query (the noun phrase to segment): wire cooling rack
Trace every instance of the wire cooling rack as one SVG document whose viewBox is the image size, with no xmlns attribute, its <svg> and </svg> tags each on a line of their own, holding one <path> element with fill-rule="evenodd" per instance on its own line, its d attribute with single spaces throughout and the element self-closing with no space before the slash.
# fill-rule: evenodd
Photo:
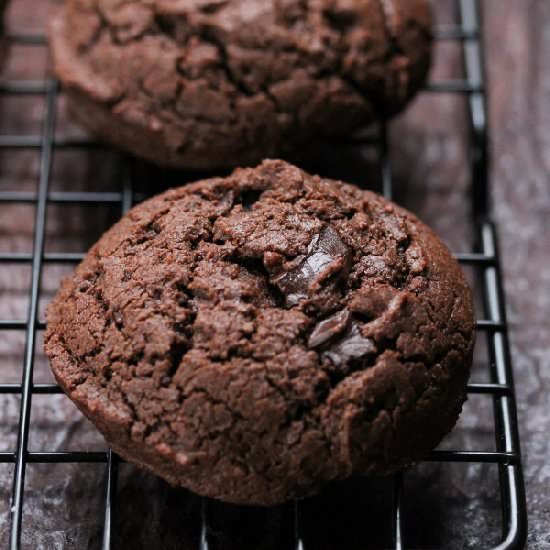
<svg viewBox="0 0 550 550">
<path fill-rule="evenodd" d="M 491 217 L 488 166 L 488 136 L 483 52 L 480 21 L 481 7 L 479 0 L 456 0 L 460 17 L 459 23 L 436 28 L 435 36 L 438 41 L 460 43 L 462 50 L 465 78 L 432 83 L 427 86 L 426 93 L 463 95 L 467 103 L 470 151 L 471 204 L 476 243 L 472 253 L 455 254 L 462 265 L 474 267 L 480 275 L 479 282 L 483 298 L 483 317 L 477 321 L 477 331 L 488 343 L 484 361 L 489 372 L 489 383 L 473 383 L 468 386 L 468 394 L 483 394 L 493 401 L 495 451 L 485 452 L 464 450 L 436 450 L 426 458 L 427 462 L 491 463 L 498 468 L 502 519 L 499 550 L 523 548 L 526 536 L 526 511 L 513 379 L 508 340 L 501 267 L 494 224 Z M 58 84 L 52 77 L 42 81 L 0 81 L 0 96 L 43 96 L 45 107 L 41 134 L 34 135 L 0 135 L 0 150 L 36 150 L 40 156 L 39 182 L 36 191 L 0 191 L 0 202 L 34 205 L 33 253 L 0 252 L 0 265 L 19 263 L 29 265 L 31 270 L 27 318 L 21 319 L 0 319 L 0 331 L 19 331 L 25 333 L 25 349 L 20 383 L 0 383 L 0 394 L 19 394 L 21 398 L 16 449 L 0 453 L 0 463 L 13 463 L 13 490 L 11 504 L 10 550 L 20 549 L 22 532 L 26 527 L 23 521 L 26 470 L 29 464 L 60 463 L 105 463 L 104 513 L 101 549 L 109 550 L 112 545 L 118 458 L 112 452 L 30 452 L 28 448 L 33 396 L 62 393 L 56 384 L 33 384 L 33 371 L 37 334 L 45 325 L 39 321 L 39 302 L 43 267 L 48 264 L 76 264 L 83 256 L 79 253 L 45 253 L 45 230 L 48 205 L 86 204 L 118 206 L 123 213 L 142 198 L 134 192 L 134 177 L 126 177 L 121 191 L 50 191 L 52 159 L 62 149 L 95 147 L 89 140 L 57 138 L 55 133 Z M 404 488 L 403 473 L 394 477 L 392 507 L 392 547 L 398 550 L 409 548 L 405 532 L 407 492 Z M 381 166 L 381 189 L 387 198 L 392 198 L 394 187 L 386 127 L 382 123 L 376 138 L 369 143 L 377 149 Z M 301 517 L 303 504 L 295 503 L 292 509 L 291 547 L 310 550 L 302 536 Z M 22 33 L 12 34 L 7 29 L 2 37 L 10 44 L 44 48 L 46 42 L 43 36 Z M 209 540 L 209 502 L 202 500 L 199 546 L 201 550 L 218 547 Z"/>
</svg>

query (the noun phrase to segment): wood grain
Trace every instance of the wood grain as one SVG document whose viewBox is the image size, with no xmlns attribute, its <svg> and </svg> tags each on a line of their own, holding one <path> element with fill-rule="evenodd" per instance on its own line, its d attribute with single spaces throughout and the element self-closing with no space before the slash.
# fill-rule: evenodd
<svg viewBox="0 0 550 550">
<path fill-rule="evenodd" d="M 504 256 L 509 319 L 511 324 L 512 353 L 515 366 L 521 433 L 527 488 L 530 521 L 528 547 L 538 550 L 550 548 L 550 440 L 547 436 L 550 419 L 550 58 L 550 2 L 543 0 L 486 0 L 486 31 L 490 85 L 494 196 L 494 208 L 499 227 L 501 246 Z"/>
</svg>

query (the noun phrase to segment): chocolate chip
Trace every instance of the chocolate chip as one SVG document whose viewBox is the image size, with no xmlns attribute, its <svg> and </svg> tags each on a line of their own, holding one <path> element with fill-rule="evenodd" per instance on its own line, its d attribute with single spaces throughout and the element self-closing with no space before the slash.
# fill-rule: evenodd
<svg viewBox="0 0 550 550">
<path fill-rule="evenodd" d="M 351 316 L 350 312 L 347 310 L 343 310 L 334 314 L 317 324 L 311 334 L 308 340 L 308 347 L 313 348 L 320 346 L 342 332 L 348 327 Z"/>
<path fill-rule="evenodd" d="M 352 360 L 359 360 L 364 358 L 369 355 L 376 353 L 377 349 L 374 343 L 370 338 L 366 338 L 362 335 L 359 324 L 353 322 L 343 337 L 322 354 L 322 358 L 327 358 L 336 366 L 340 366 L 345 364 Z"/>
<path fill-rule="evenodd" d="M 314 236 L 309 245 L 307 255 L 299 260 L 297 267 L 272 278 L 271 282 L 284 294 L 287 307 L 297 305 L 301 300 L 305 299 L 328 279 L 336 274 L 340 277 L 348 272 L 351 259 L 350 251 L 346 244 L 342 241 L 338 233 L 331 226 L 325 226 L 320 233 Z"/>
</svg>

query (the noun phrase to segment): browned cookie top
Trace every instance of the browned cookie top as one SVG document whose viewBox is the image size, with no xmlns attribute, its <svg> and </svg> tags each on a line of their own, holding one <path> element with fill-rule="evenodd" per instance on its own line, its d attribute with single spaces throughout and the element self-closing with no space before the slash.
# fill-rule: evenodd
<svg viewBox="0 0 550 550">
<path fill-rule="evenodd" d="M 283 154 L 313 135 L 344 135 L 378 115 L 393 113 L 402 107 L 423 82 L 430 63 L 430 19 L 429 0 L 67 0 L 62 11 L 55 17 L 50 34 L 57 73 L 76 100 L 72 109 L 76 117 L 96 132 L 138 154 L 163 163 L 192 168 L 211 168 L 256 162 L 270 155 Z"/>
<path fill-rule="evenodd" d="M 136 207 L 99 240 L 71 278 L 67 279 L 48 311 L 46 350 L 59 383 L 122 456 L 196 492 L 234 502 L 269 504 L 316 491 L 325 481 L 358 473 L 387 472 L 422 457 L 454 425 L 462 404 L 474 337 L 471 293 L 457 264 L 434 234 L 411 214 L 376 195 L 353 186 L 311 176 L 282 161 L 266 161 L 255 169 L 240 169 L 228 178 L 207 180 L 162 194 Z"/>
</svg>

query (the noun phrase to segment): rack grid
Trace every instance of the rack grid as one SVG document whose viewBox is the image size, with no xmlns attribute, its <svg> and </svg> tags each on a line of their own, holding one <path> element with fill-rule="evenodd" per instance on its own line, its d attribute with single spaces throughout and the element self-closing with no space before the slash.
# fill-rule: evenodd
<svg viewBox="0 0 550 550">
<path fill-rule="evenodd" d="M 510 354 L 500 258 L 490 204 L 487 105 L 481 22 L 482 0 L 456 0 L 461 23 L 436 28 L 434 34 L 437 41 L 456 41 L 462 45 L 465 78 L 432 83 L 426 86 L 425 93 L 458 94 L 465 97 L 468 107 L 472 223 L 475 231 L 474 252 L 455 254 L 461 264 L 479 269 L 484 305 L 484 318 L 477 320 L 477 331 L 487 334 L 490 383 L 469 383 L 468 394 L 486 394 L 493 399 L 496 451 L 476 452 L 465 450 L 435 450 L 425 461 L 490 463 L 498 466 L 502 512 L 502 540 L 494 550 L 521 549 L 525 543 L 527 527 L 524 487 L 517 422 L 516 403 Z M 101 145 L 87 139 L 62 139 L 55 136 L 56 114 L 59 86 L 52 76 L 43 81 L 0 81 L 0 95 L 27 95 L 44 97 L 45 110 L 41 135 L 0 135 L 0 150 L 35 149 L 41 155 L 37 191 L 0 191 L 0 203 L 32 204 L 35 209 L 32 253 L 0 252 L 0 264 L 15 263 L 28 264 L 31 270 L 28 311 L 26 319 L 0 319 L 0 331 L 25 331 L 25 347 L 21 383 L 0 383 L 0 394 L 17 394 L 21 395 L 17 445 L 13 451 L 0 453 L 0 463 L 14 463 L 9 550 L 20 549 L 26 466 L 35 463 L 103 463 L 106 469 L 102 550 L 111 549 L 112 520 L 116 504 L 115 500 L 118 458 L 113 452 L 29 452 L 28 446 L 33 395 L 50 395 L 62 393 L 57 384 L 33 384 L 33 367 L 37 331 L 45 328 L 38 316 L 42 269 L 45 264 L 77 264 L 84 255 L 79 253 L 44 253 L 46 214 L 49 204 L 86 204 L 118 206 L 121 214 L 145 197 L 134 192 L 133 177 L 126 177 L 121 192 L 50 191 L 52 159 L 57 150 L 73 148 L 94 148 Z M 393 549 L 406 550 L 407 542 L 403 530 L 405 493 L 402 473 L 394 476 L 393 521 Z M 381 164 L 382 192 L 388 198 L 392 198 L 394 187 L 386 123 L 381 122 L 376 139 L 368 141 L 377 148 Z M 2 38 L 12 44 L 45 47 L 46 37 L 32 34 L 10 34 L 7 30 Z M 207 533 L 208 504 L 204 499 L 201 511 L 202 524 L 199 545 L 202 550 L 209 549 Z M 305 548 L 300 533 L 300 503 L 294 503 L 294 543 L 297 550 Z"/>
</svg>

